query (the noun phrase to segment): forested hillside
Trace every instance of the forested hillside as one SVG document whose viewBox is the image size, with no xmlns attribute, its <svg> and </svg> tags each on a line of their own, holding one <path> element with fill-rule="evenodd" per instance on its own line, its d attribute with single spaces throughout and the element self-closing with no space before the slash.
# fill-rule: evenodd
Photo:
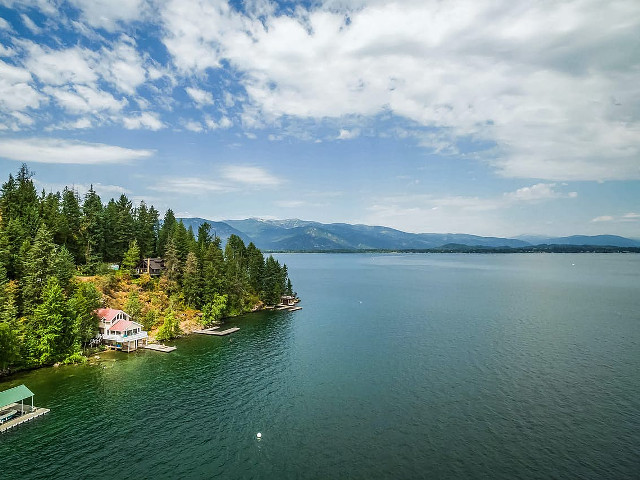
<svg viewBox="0 0 640 480">
<path fill-rule="evenodd" d="M 293 294 L 286 267 L 271 257 L 266 258 L 251 242 L 247 247 L 239 236 L 231 235 L 223 249 L 220 239 L 212 234 L 209 224 L 201 224 L 196 234 L 178 221 L 169 209 L 161 223 L 157 209 L 142 202 L 136 206 L 123 194 L 105 204 L 92 187 L 82 199 L 74 189 L 65 188 L 63 192 L 37 192 L 32 179 L 33 173 L 24 164 L 14 176 L 10 174 L 0 193 L 0 372 L 49 364 L 83 360 L 82 353 L 96 333 L 98 320 L 93 311 L 100 306 L 123 308 L 149 331 L 158 327 L 157 338 L 164 339 L 180 334 L 180 319 L 189 315 L 203 325 L 251 310 L 262 304 L 278 304 L 281 294 Z M 146 274 L 135 276 L 135 269 L 142 258 L 163 257 L 166 268 L 160 277 L 153 278 Z"/>
</svg>

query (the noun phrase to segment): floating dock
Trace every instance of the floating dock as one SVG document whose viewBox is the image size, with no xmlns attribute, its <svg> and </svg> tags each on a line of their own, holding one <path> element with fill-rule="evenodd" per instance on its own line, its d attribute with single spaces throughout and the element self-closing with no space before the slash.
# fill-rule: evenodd
<svg viewBox="0 0 640 480">
<path fill-rule="evenodd" d="M 160 344 L 147 344 L 144 348 L 151 350 L 167 353 L 168 353 L 177 349 L 177 347 L 173 346 L 168 346 Z"/>
<path fill-rule="evenodd" d="M 29 413 L 25 413 L 17 417 L 0 424 L 0 433 L 1 433 L 23 423 L 38 417 L 44 415 L 50 411 L 50 409 L 43 408 L 39 407 L 33 407 L 33 410 Z M 20 409 L 22 407 L 20 405 L 16 405 L 11 408 L 16 408 Z"/>
<path fill-rule="evenodd" d="M 294 305 L 277 305 L 275 308 L 276 310 L 281 311 L 288 311 L 292 312 L 295 311 L 300 310 L 303 308 L 302 307 Z"/>
<path fill-rule="evenodd" d="M 222 336 L 230 334 L 240 330 L 240 327 L 235 327 L 229 328 L 225 330 L 219 330 L 220 327 L 213 327 L 205 329 L 199 330 L 194 330 L 193 333 L 209 335 Z"/>
</svg>

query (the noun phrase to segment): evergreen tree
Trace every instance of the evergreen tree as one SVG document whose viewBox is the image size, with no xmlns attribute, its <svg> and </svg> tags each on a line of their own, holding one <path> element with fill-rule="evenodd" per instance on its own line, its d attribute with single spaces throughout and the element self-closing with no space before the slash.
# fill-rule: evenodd
<svg viewBox="0 0 640 480">
<path fill-rule="evenodd" d="M 158 239 L 157 252 L 159 256 L 164 257 L 166 248 L 170 238 L 172 236 L 177 223 L 173 211 L 169 208 L 166 213 L 161 227 L 158 234 Z"/>
<path fill-rule="evenodd" d="M 73 257 L 63 245 L 57 251 L 54 256 L 52 265 L 53 273 L 58 280 L 60 285 L 67 294 L 71 292 L 73 286 L 72 279 L 75 273 L 75 265 Z"/>
<path fill-rule="evenodd" d="M 83 238 L 83 244 L 85 248 L 84 255 L 84 261 L 89 267 L 90 271 L 95 271 L 97 263 L 103 261 L 104 257 L 104 249 L 103 206 L 100 198 L 94 190 L 92 185 L 85 196 L 82 208 L 83 213 L 81 231 Z"/>
<path fill-rule="evenodd" d="M 75 328 L 78 338 L 82 345 L 87 345 L 98 333 L 99 318 L 95 312 L 101 305 L 102 301 L 101 294 L 93 283 L 89 282 L 82 282 L 77 289 L 69 302 L 72 309 L 75 315 Z"/>
<path fill-rule="evenodd" d="M 82 245 L 81 230 L 82 217 L 78 194 L 74 191 L 65 186 L 62 196 L 62 210 L 59 223 L 60 225 L 59 231 L 61 235 L 61 244 L 65 246 L 77 262 L 84 260 L 84 253 Z"/>
<path fill-rule="evenodd" d="M 122 261 L 122 266 L 125 271 L 129 273 L 133 273 L 134 269 L 140 262 L 140 250 L 136 240 L 133 240 L 130 244 L 128 249 Z"/>
<path fill-rule="evenodd" d="M 246 252 L 247 259 L 248 277 L 249 284 L 254 292 L 258 294 L 261 292 L 264 272 L 264 258 L 260 250 L 256 248 L 252 241 L 247 247 Z"/>
<path fill-rule="evenodd" d="M 37 348 L 40 363 L 45 364 L 60 361 L 77 351 L 79 346 L 77 340 L 75 329 L 74 313 L 70 307 L 56 278 L 50 277 L 42 293 L 42 302 L 35 310 L 33 315 L 38 341 Z"/>
<path fill-rule="evenodd" d="M 172 242 L 175 247 L 178 258 L 183 265 L 186 261 L 186 259 L 189 252 L 195 244 L 195 239 L 192 232 L 189 236 L 189 234 L 182 221 L 177 223 L 172 235 L 169 237 L 169 241 Z"/>
<path fill-rule="evenodd" d="M 140 248 L 140 252 L 143 258 L 154 257 L 156 245 L 156 231 L 158 219 L 158 213 L 152 206 L 149 210 L 143 200 L 135 211 L 136 235 L 136 239 Z"/>
<path fill-rule="evenodd" d="M 10 324 L 6 322 L 0 321 L 0 372 L 7 369 L 12 364 L 18 361 L 20 357 L 19 339 L 16 333 Z"/>
<path fill-rule="evenodd" d="M 41 194 L 40 201 L 39 215 L 42 221 L 47 227 L 52 234 L 55 242 L 58 244 L 63 244 L 64 240 L 61 234 L 61 217 L 60 208 L 61 198 L 59 192 L 45 194 L 44 189 Z"/>
<path fill-rule="evenodd" d="M 26 164 L 23 164 L 19 170 L 16 179 L 17 183 L 15 212 L 16 214 L 15 218 L 19 219 L 27 236 L 32 237 L 35 235 L 39 225 L 39 202 L 38 195 L 32 180 L 34 173 L 29 170 Z"/>
<path fill-rule="evenodd" d="M 172 239 L 170 239 L 168 244 L 167 244 L 164 258 L 165 262 L 165 273 L 168 279 L 171 281 L 177 282 L 180 279 L 182 271 L 182 264 L 178 255 L 178 252 L 176 248 Z"/>
<path fill-rule="evenodd" d="M 24 312 L 28 314 L 32 313 L 36 306 L 39 302 L 48 278 L 55 275 L 54 262 L 56 255 L 56 249 L 51 234 L 43 224 L 37 232 L 33 245 L 29 249 L 23 267 L 23 276 L 22 301 Z"/>
<path fill-rule="evenodd" d="M 189 252 L 187 256 L 183 277 L 183 292 L 186 304 L 192 307 L 198 307 L 200 304 L 199 300 L 200 294 L 199 276 L 198 261 L 196 256 L 193 252 Z"/>
</svg>

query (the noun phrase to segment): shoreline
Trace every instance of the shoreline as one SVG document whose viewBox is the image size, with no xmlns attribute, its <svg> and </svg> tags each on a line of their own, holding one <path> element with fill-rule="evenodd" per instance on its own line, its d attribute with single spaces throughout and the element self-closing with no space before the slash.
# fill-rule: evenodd
<svg viewBox="0 0 640 480">
<path fill-rule="evenodd" d="M 57 362 L 53 364 L 35 366 L 8 372 L 0 371 L 0 383 L 9 380 L 14 376 L 23 373 L 49 368 L 57 368 L 62 366 L 81 365 L 93 363 L 92 360 L 101 360 L 94 358 L 104 353 L 118 351 L 101 346 L 90 353 L 80 353 L 85 360 L 84 362 L 67 363 Z M 252 310 L 233 316 L 225 317 L 219 321 L 207 326 L 196 326 L 196 328 L 188 328 L 179 335 L 171 339 L 162 342 L 170 341 L 198 334 L 194 330 L 206 328 L 210 328 L 224 325 L 226 319 L 234 319 L 246 315 L 254 313 L 267 311 L 274 312 L 283 311 L 277 309 L 277 305 L 271 306 L 264 305 L 256 309 L 255 306 Z M 149 344 L 162 344 L 153 337 L 149 336 L 150 340 Z M 132 352 L 123 352 L 126 353 L 134 353 L 140 350 L 146 350 L 143 346 Z M 300 299 L 296 299 L 296 304 L 300 302 Z"/>
</svg>

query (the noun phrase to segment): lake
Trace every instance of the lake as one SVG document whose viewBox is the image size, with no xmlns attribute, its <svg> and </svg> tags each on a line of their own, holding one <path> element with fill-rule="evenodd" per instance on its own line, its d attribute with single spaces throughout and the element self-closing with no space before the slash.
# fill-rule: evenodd
<svg viewBox="0 0 640 480">
<path fill-rule="evenodd" d="M 0 479 L 62 478 L 354 478 L 477 478 L 516 479 L 579 478 L 606 479 L 637 478 L 640 466 L 640 254 L 515 254 L 511 255 L 417 254 L 281 254 L 304 307 L 298 312 L 260 312 L 226 322 L 241 329 L 228 337 L 192 336 L 175 340 L 176 352 L 104 353 L 99 364 L 41 369 L 0 382 L 0 391 L 23 382 L 35 393 L 35 403 L 52 412 L 0 435 Z"/>
</svg>

